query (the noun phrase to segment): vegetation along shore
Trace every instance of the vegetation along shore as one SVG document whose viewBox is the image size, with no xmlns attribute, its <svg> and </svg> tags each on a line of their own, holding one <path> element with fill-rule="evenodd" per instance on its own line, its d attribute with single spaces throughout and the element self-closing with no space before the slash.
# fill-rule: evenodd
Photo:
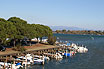
<svg viewBox="0 0 104 69">
<path fill-rule="evenodd" d="M 44 37 L 48 37 L 48 41 L 47 44 L 49 44 L 53 45 L 55 43 L 56 39 L 57 38 L 53 37 L 53 34 L 51 29 L 50 28 L 50 27 L 44 25 L 36 24 L 32 24 L 26 23 L 28 22 L 20 18 L 16 17 L 11 17 L 7 20 L 6 20 L 2 18 L 0 18 L 0 46 L 4 46 L 8 48 L 8 47 L 11 48 L 16 51 L 22 51 L 20 52 L 26 51 L 25 47 L 23 46 L 31 46 L 32 44 L 33 43 L 33 44 L 40 43 L 42 42 L 42 38 Z M 37 39 L 37 42 L 32 42 L 31 39 L 32 39 L 35 38 Z"/>
<path fill-rule="evenodd" d="M 104 31 L 100 31 L 99 29 L 99 31 L 87 30 L 68 30 L 62 29 L 64 30 L 59 30 L 53 31 L 53 33 L 57 33 L 68 34 L 80 34 L 87 35 L 85 34 L 89 35 L 87 34 L 94 35 L 104 35 Z"/>
</svg>

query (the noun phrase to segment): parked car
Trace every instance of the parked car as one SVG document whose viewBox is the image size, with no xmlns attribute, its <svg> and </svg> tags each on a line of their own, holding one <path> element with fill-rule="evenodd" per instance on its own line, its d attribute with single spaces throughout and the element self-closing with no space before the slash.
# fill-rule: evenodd
<svg viewBox="0 0 104 69">
<path fill-rule="evenodd" d="M 0 51 L 5 51 L 7 49 L 5 47 L 0 45 Z"/>
</svg>

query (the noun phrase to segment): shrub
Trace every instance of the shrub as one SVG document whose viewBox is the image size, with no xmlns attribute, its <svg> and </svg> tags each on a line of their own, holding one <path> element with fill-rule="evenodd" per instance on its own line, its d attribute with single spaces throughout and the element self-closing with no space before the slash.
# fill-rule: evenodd
<svg viewBox="0 0 104 69">
<path fill-rule="evenodd" d="M 49 36 L 47 41 L 50 45 L 54 45 L 56 41 L 56 37 L 52 36 Z"/>
<path fill-rule="evenodd" d="M 13 50 L 23 52 L 27 50 L 23 47 L 24 46 L 19 45 L 18 45 L 14 47 L 13 46 Z"/>
</svg>

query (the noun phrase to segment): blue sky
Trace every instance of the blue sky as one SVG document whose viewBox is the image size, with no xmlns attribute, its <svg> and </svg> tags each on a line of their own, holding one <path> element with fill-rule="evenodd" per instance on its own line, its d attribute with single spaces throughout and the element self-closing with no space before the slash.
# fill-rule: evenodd
<svg viewBox="0 0 104 69">
<path fill-rule="evenodd" d="M 29 22 L 27 23 L 38 23 L 46 25 L 59 26 L 64 26 L 84 28 L 95 30 L 104 30 L 104 0 L 0 0 L 0 17 L 3 18 L 7 19 L 13 16 L 19 17 L 27 21 Z"/>
</svg>

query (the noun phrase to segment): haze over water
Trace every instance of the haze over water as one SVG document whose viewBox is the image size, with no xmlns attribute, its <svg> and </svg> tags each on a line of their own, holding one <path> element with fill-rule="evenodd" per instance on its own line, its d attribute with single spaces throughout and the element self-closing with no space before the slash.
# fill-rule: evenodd
<svg viewBox="0 0 104 69">
<path fill-rule="evenodd" d="M 82 54 L 77 53 L 75 56 L 71 57 L 63 58 L 63 59 L 58 61 L 58 60 L 53 59 L 47 62 L 46 62 L 44 66 L 40 65 L 35 65 L 29 68 L 30 69 L 104 69 L 104 36 L 92 35 L 77 35 L 61 34 L 54 34 L 54 36 L 59 37 L 60 41 L 61 40 L 67 41 L 65 40 L 72 42 L 85 45 L 90 50 L 86 53 Z"/>
</svg>

